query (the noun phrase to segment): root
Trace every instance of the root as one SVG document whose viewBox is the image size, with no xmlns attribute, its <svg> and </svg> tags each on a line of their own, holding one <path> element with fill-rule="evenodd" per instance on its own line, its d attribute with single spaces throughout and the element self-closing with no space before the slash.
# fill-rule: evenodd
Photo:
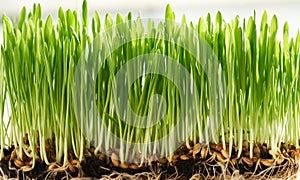
<svg viewBox="0 0 300 180">
<path fill-rule="evenodd" d="M 63 179 L 67 179 L 68 180 L 70 177 L 70 179 L 72 178 L 70 174 L 69 174 L 67 170 L 68 168 L 67 166 L 63 167 L 65 166 L 61 166 L 57 165 L 57 167 L 53 169 L 48 172 L 45 179 L 49 179 L 54 177 L 57 176 L 58 173 L 63 173 L 61 172 L 65 173 L 65 177 L 63 177 Z"/>
<path fill-rule="evenodd" d="M 113 173 L 109 175 L 105 175 L 100 179 L 103 180 L 107 180 L 114 179 L 118 180 L 129 179 L 127 180 L 132 179 L 146 179 L 153 180 L 160 179 L 159 177 L 161 176 L 158 176 L 152 172 L 146 172 L 138 173 L 134 175 L 132 175 L 125 173 L 113 172 Z"/>
<path fill-rule="evenodd" d="M 255 157 L 249 158 L 249 146 L 245 145 L 240 158 L 237 158 L 236 150 L 233 149 L 231 156 L 228 155 L 228 149 L 223 149 L 220 143 L 207 145 L 198 143 L 191 145 L 193 149 L 189 149 L 183 145 L 179 150 L 174 153 L 174 157 L 171 158 L 170 162 L 166 159 L 159 159 L 148 164 L 138 167 L 136 164 L 132 163 L 123 168 L 120 160 L 116 158 L 117 163 L 113 163 L 111 158 L 102 153 L 102 154 L 86 153 L 83 162 L 79 162 L 73 153 L 69 151 L 68 158 L 69 162 L 64 165 L 58 163 L 52 162 L 48 166 L 39 161 L 36 166 L 32 171 L 25 171 L 23 167 L 30 165 L 31 159 L 27 158 L 22 159 L 18 157 L 17 147 L 12 149 L 6 156 L 6 160 L 0 163 L 0 180 L 4 179 L 8 179 L 12 177 L 19 179 L 25 179 L 38 178 L 47 179 L 51 178 L 66 179 L 79 178 L 86 177 L 108 179 L 189 179 L 261 179 L 278 178 L 291 179 L 297 177 L 297 173 L 300 174 L 299 163 L 297 159 L 300 155 L 300 150 L 293 147 L 289 149 L 280 148 L 276 153 L 278 159 L 274 159 L 266 145 L 255 146 Z M 119 164 L 119 166 L 114 166 L 114 164 Z"/>
</svg>

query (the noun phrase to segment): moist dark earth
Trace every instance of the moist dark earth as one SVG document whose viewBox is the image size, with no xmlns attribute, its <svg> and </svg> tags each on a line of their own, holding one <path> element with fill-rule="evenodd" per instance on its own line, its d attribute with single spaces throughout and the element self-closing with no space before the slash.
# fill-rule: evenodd
<svg viewBox="0 0 300 180">
<path fill-rule="evenodd" d="M 109 174 L 111 178 L 116 177 L 118 173 L 124 173 L 132 175 L 147 172 L 151 172 L 155 174 L 160 175 L 160 179 L 176 178 L 184 179 L 188 179 L 198 172 L 204 177 L 210 177 L 224 173 L 224 167 L 227 174 L 231 174 L 237 169 L 241 175 L 264 173 L 263 175 L 270 177 L 280 173 L 284 176 L 284 172 L 297 169 L 299 164 L 297 164 L 300 158 L 300 149 L 296 149 L 294 145 L 286 145 L 282 142 L 280 149 L 276 156 L 278 160 L 274 160 L 266 144 L 255 143 L 254 155 L 252 159 L 249 156 L 249 144 L 244 142 L 242 156 L 237 159 L 237 152 L 234 147 L 230 158 L 226 158 L 226 150 L 224 151 L 221 143 L 205 145 L 198 143 L 194 145 L 192 149 L 188 149 L 184 144 L 176 151 L 170 161 L 165 158 L 157 160 L 147 164 L 143 164 L 141 167 L 135 166 L 135 168 L 118 166 L 117 168 L 110 158 L 102 154 L 97 154 L 93 153 L 94 147 L 91 147 L 81 163 L 76 159 L 74 154 L 70 152 L 68 158 L 71 164 L 59 168 L 59 163 L 53 168 L 41 161 L 37 160 L 34 169 L 27 172 L 23 172 L 22 167 L 18 167 L 15 162 L 11 157 L 15 147 L 4 150 L 4 158 L 0 161 L 0 166 L 6 178 L 31 179 L 61 179 L 67 177 L 89 177 L 97 179 Z M 23 161 L 28 163 L 30 159 L 25 157 Z M 72 162 L 78 162 L 77 165 Z M 112 175 L 114 172 L 116 175 Z"/>
</svg>

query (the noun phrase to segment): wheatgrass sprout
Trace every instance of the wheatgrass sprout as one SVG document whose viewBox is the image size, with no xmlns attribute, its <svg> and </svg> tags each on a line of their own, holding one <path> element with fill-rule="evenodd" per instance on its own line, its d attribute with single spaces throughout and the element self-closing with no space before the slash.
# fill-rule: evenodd
<svg viewBox="0 0 300 180">
<path fill-rule="evenodd" d="M 199 113 L 199 108 L 206 107 L 210 103 L 213 108 L 212 101 L 216 101 L 212 94 L 202 89 L 203 105 L 199 103 L 200 99 L 198 95 L 200 85 L 209 90 L 209 82 L 205 77 L 204 69 L 220 80 L 222 75 L 220 65 L 213 55 L 208 44 L 199 38 L 197 31 L 190 31 L 184 20 L 182 24 L 175 24 L 173 12 L 168 5 L 166 13 L 166 22 L 160 22 L 155 27 L 153 19 L 143 22 L 140 17 L 131 22 L 131 13 L 124 20 L 118 15 L 115 23 L 110 16 L 106 15 L 104 26 L 105 31 L 95 36 L 97 30 L 93 30 L 94 40 L 92 47 L 83 55 L 75 72 L 75 87 L 73 88 L 75 96 L 75 113 L 85 134 L 96 142 L 96 151 L 106 151 L 118 148 L 121 162 L 134 160 L 134 155 L 141 153 L 141 164 L 154 154 L 159 157 L 170 156 L 183 141 L 189 142 L 191 140 L 195 142 L 199 136 L 208 142 L 210 137 L 216 138 L 217 127 L 217 122 L 209 128 L 210 122 Z M 100 114 L 100 119 L 93 113 L 95 106 Z M 93 27 L 97 27 L 97 14 L 92 21 L 94 23 Z M 90 128 L 95 129 L 100 132 L 91 134 Z M 205 61 L 206 57 L 211 58 L 212 63 Z M 207 137 L 202 133 L 205 125 Z M 202 77 L 203 81 L 192 81 Z M 209 111 L 216 113 L 217 107 Z M 204 59 L 203 63 L 199 59 L 200 55 Z M 96 105 L 92 103 L 96 95 Z M 209 115 L 208 109 L 203 113 Z M 138 77 L 143 74 L 147 74 L 143 77 Z M 207 67 L 201 68 L 206 63 Z M 214 90 L 217 85 L 212 85 Z M 92 91 L 96 87 L 96 93 Z M 221 117 L 213 119 L 217 121 Z M 87 119 L 91 121 L 86 124 Z M 93 80 L 94 76 L 98 79 Z"/>
<path fill-rule="evenodd" d="M 81 18 L 76 11 L 58 9 L 58 24 L 53 24 L 52 16 L 48 16 L 46 20 L 42 19 L 41 5 L 35 5 L 32 11 L 28 13 L 23 7 L 17 23 L 13 23 L 5 14 L 2 19 L 3 31 L 3 42 L 1 46 L 0 67 L 0 118 L 1 150 L 2 156 L 6 138 L 10 137 L 9 146 L 18 146 L 18 158 L 22 159 L 23 153 L 35 162 L 38 158 L 48 164 L 55 161 L 67 164 L 70 150 L 81 161 L 92 143 L 95 147 L 94 153 L 104 152 L 110 155 L 114 152 L 118 152 L 119 160 L 123 162 L 135 159 L 135 154 L 140 154 L 140 165 L 149 160 L 151 155 L 171 157 L 175 150 L 183 143 L 189 148 L 196 143 L 221 143 L 231 157 L 234 147 L 237 152 L 237 158 L 241 157 L 245 140 L 250 143 L 250 159 L 254 156 L 253 149 L 257 142 L 267 144 L 272 151 L 274 157 L 282 142 L 299 147 L 300 130 L 300 114 L 299 59 L 300 31 L 294 39 L 289 37 L 288 22 L 284 25 L 282 43 L 277 38 L 278 23 L 275 15 L 269 22 L 265 11 L 260 22 L 260 29 L 257 28 L 256 15 L 242 21 L 238 16 L 229 23 L 224 21 L 219 11 L 214 22 L 209 14 L 205 17 L 201 17 L 197 23 L 188 23 L 184 15 L 180 24 L 175 23 L 175 13 L 167 5 L 165 21 L 156 22 L 150 18 L 146 23 L 139 17 L 133 18 L 131 13 L 124 17 L 118 14 L 114 20 L 109 14 L 105 15 L 104 23 L 100 21 L 100 15 L 96 12 L 91 20 L 91 27 L 89 27 L 87 4 L 84 0 Z M 11 113 L 8 127 L 4 125 L 3 114 L 5 97 L 9 98 Z M 192 94 L 191 98 L 181 99 L 187 94 Z M 168 136 L 171 132 L 175 132 L 173 136 Z M 161 140 L 160 144 L 152 143 Z M 7 135 L 9 129 L 11 134 Z"/>
<path fill-rule="evenodd" d="M 18 24 L 13 24 L 7 16 L 3 15 L 3 25 L 4 41 L 2 47 L 2 53 L 4 65 L 8 96 L 11 103 L 11 107 L 12 112 L 10 126 L 13 144 L 19 146 L 20 151 L 24 150 L 25 154 L 33 159 L 34 163 L 37 155 L 35 150 L 39 142 L 39 150 L 40 158 L 47 163 L 54 161 L 61 161 L 63 157 L 63 162 L 67 163 L 67 153 L 71 148 L 81 160 L 84 147 L 84 138 L 74 118 L 74 113 L 71 105 L 71 92 L 72 70 L 85 47 L 86 35 L 87 27 L 80 28 L 81 21 L 78 17 L 77 12 L 69 10 L 65 12 L 60 8 L 58 13 L 59 17 L 57 26 L 53 26 L 52 17 L 49 15 L 46 21 L 42 20 L 42 14 L 40 5 L 34 5 L 33 11 L 27 15 L 24 7 L 19 18 Z M 27 135 L 30 146 L 24 146 L 23 137 Z M 51 140 L 55 139 L 55 146 L 52 146 Z"/>
<path fill-rule="evenodd" d="M 0 151 L 1 154 L 0 157 L 1 160 L 4 155 L 4 148 L 6 148 L 5 141 L 6 140 L 8 136 L 7 135 L 7 126 L 4 119 L 4 113 L 6 98 L 6 90 L 4 74 L 4 66 L 3 59 L 1 53 L 1 49 L 0 51 L 0 88 L 0 138 L 1 136 L 0 143 Z"/>
</svg>

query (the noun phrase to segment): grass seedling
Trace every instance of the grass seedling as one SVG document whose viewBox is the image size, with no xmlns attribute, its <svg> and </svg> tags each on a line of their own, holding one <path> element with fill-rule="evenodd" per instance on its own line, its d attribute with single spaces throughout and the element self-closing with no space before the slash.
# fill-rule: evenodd
<svg viewBox="0 0 300 180">
<path fill-rule="evenodd" d="M 119 161 L 124 162 L 135 158 L 134 154 L 141 153 L 141 164 L 151 155 L 155 154 L 161 157 L 172 155 L 177 145 L 184 142 L 188 148 L 192 148 L 191 142 L 220 143 L 230 156 L 235 146 L 237 159 L 241 157 L 245 141 L 249 142 L 250 159 L 255 156 L 253 150 L 257 142 L 268 144 L 274 158 L 281 143 L 292 144 L 298 148 L 300 136 L 299 57 L 300 31 L 295 38 L 290 38 L 288 23 L 283 26 L 283 42 L 277 40 L 278 23 L 275 14 L 268 23 L 267 12 L 264 13 L 260 22 L 260 29 L 257 29 L 256 15 L 242 21 L 238 16 L 229 23 L 224 21 L 219 11 L 214 22 L 209 13 L 206 18 L 201 17 L 197 23 L 188 23 L 184 15 L 180 24 L 174 23 L 175 14 L 168 5 L 166 9 L 165 21 L 157 23 L 150 19 L 145 24 L 140 17 L 133 18 L 131 13 L 124 17 L 118 14 L 115 20 L 109 14 L 105 15 L 104 23 L 100 21 L 100 15 L 96 12 L 91 20 L 91 27 L 89 27 L 87 4 L 84 0 L 81 18 L 75 11 L 59 9 L 57 24 L 53 24 L 52 16 L 43 21 L 40 5 L 35 5 L 32 11 L 28 13 L 23 7 L 17 23 L 12 21 L 4 14 L 2 19 L 4 40 L 1 46 L 0 65 L 0 114 L 1 156 L 7 138 L 10 146 L 18 146 L 18 158 L 22 159 L 23 153 L 33 160 L 33 168 L 35 160 L 40 159 L 48 164 L 55 161 L 68 164 L 68 154 L 71 150 L 80 161 L 85 157 L 84 153 L 92 143 L 96 146 L 95 154 L 99 152 L 119 151 Z M 8 128 L 3 119 L 5 98 L 9 99 L 11 112 Z M 162 74 L 148 73 L 142 77 L 134 78 L 139 73 L 159 71 L 165 65 L 165 72 L 177 72 L 166 78 Z M 121 84 L 115 79 L 119 71 L 125 67 L 127 71 L 119 79 Z M 171 66 L 173 71 L 167 71 L 169 58 L 178 65 Z M 132 59 L 140 59 L 137 64 L 128 67 Z M 189 76 L 184 76 L 181 66 L 188 72 Z M 189 93 L 193 95 L 191 99 L 182 97 Z M 174 130 L 174 136 L 163 139 Z M 150 144 L 162 139 L 161 144 Z M 166 57 L 162 62 L 159 55 Z M 147 59 L 149 54 L 156 56 Z M 89 82 L 94 82 L 91 89 Z M 25 136 L 29 143 L 24 142 Z M 112 133 L 113 137 L 106 135 Z M 11 134 L 7 135 L 9 129 Z"/>
</svg>

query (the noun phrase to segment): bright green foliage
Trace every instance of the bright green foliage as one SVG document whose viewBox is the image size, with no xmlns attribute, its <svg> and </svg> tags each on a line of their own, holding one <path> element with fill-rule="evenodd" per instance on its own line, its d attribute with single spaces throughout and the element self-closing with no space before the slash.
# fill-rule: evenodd
<svg viewBox="0 0 300 180">
<path fill-rule="evenodd" d="M 50 15 L 45 22 L 41 19 L 41 9 L 39 5 L 35 5 L 33 11 L 29 13 L 27 17 L 23 8 L 18 25 L 13 25 L 9 18 L 3 14 L 3 24 L 4 42 L 2 48 L 3 61 L 1 61 L 1 67 L 4 66 L 8 92 L 8 96 L 11 106 L 12 113 L 10 119 L 10 142 L 23 148 L 23 137 L 27 133 L 31 146 L 24 152 L 36 152 L 37 143 L 40 142 L 40 158 L 48 163 L 48 159 L 46 155 L 45 143 L 48 138 L 55 138 L 56 158 L 58 161 L 62 160 L 63 155 L 67 153 L 68 149 L 73 147 L 77 156 L 83 151 L 83 137 L 74 119 L 74 115 L 71 104 L 71 86 L 73 70 L 84 49 L 82 45 L 83 40 L 86 39 L 87 34 L 81 33 L 80 22 L 77 16 L 77 12 L 59 10 L 59 18 L 56 26 L 53 25 L 52 18 Z M 31 156 L 36 159 L 36 153 L 32 153 Z M 64 162 L 67 162 L 67 156 L 64 156 Z"/>
<path fill-rule="evenodd" d="M 199 104 L 194 104 L 197 108 L 195 131 L 185 140 L 204 141 L 211 137 L 214 142 L 222 141 L 224 146 L 228 141 L 230 153 L 233 145 L 237 146 L 241 155 L 243 139 L 250 141 L 250 147 L 254 146 L 254 141 L 265 142 L 275 151 L 281 141 L 297 145 L 300 134 L 300 114 L 299 61 L 300 31 L 295 39 L 288 38 L 288 23 L 284 25 L 283 43 L 277 40 L 278 19 L 274 15 L 269 25 L 266 12 L 261 21 L 261 30 L 257 32 L 255 15 L 241 23 L 238 16 L 230 24 L 223 21 L 221 13 L 217 13 L 215 24 L 208 13 L 206 19 L 200 18 L 197 25 L 187 23 L 184 16 L 180 25 L 174 23 L 175 15 L 168 5 L 166 11 L 166 22 L 155 25 L 150 19 L 146 28 L 139 17 L 133 22 L 131 12 L 125 18 L 118 14 L 115 21 L 108 13 L 105 17 L 105 22 L 101 24 L 99 14 L 96 12 L 91 22 L 91 37 L 88 33 L 88 17 L 86 0 L 83 4 L 82 20 L 75 11 L 58 9 L 58 24 L 54 25 L 51 15 L 44 21 L 41 17 L 41 7 L 37 4 L 28 15 L 24 7 L 16 25 L 6 15 L 2 18 L 4 41 L 1 47 L 0 66 L 0 119 L 3 113 L 6 91 L 12 113 L 9 119 L 9 135 L 2 118 L 0 121 L 1 148 L 4 147 L 5 138 L 9 138 L 9 145 L 17 145 L 34 159 L 40 158 L 48 164 L 45 141 L 55 137 L 55 152 L 57 161 L 67 162 L 68 150 L 72 150 L 81 161 L 85 149 L 89 147 L 91 137 L 85 137 L 80 128 L 86 126 L 77 122 L 74 106 L 72 89 L 75 67 L 86 48 L 95 49 L 96 53 L 91 54 L 89 58 L 103 58 L 101 52 L 107 51 L 105 43 L 112 46 L 117 42 L 122 41 L 122 37 L 141 37 L 148 32 L 157 39 L 150 38 L 138 39 L 124 44 L 106 57 L 99 71 L 95 87 L 97 108 L 108 129 L 122 139 L 132 142 L 149 142 L 165 136 L 180 119 L 177 118 L 181 108 L 190 102 L 180 102 L 180 95 L 171 81 L 158 75 L 151 74 L 137 80 L 128 92 L 131 106 L 134 112 L 140 115 L 147 115 L 151 110 L 148 105 L 153 94 L 160 94 L 165 98 L 168 105 L 164 119 L 152 128 L 135 128 L 122 122 L 114 110 L 117 100 L 112 98 L 111 92 L 113 88 L 112 79 L 117 71 L 129 60 L 143 54 L 152 53 L 163 54 L 173 58 L 185 67 L 194 79 L 199 96 Z M 192 56 L 187 50 L 179 46 L 180 41 L 190 42 L 188 48 L 198 48 L 199 44 L 187 28 L 196 32 L 199 37 L 207 42 L 218 59 L 227 88 L 225 113 L 218 129 L 209 131 L 205 128 L 207 120 L 212 112 L 212 102 L 208 79 L 196 57 Z M 97 144 L 97 151 L 117 146 L 113 140 L 105 141 L 105 135 L 98 139 L 93 139 Z M 169 148 L 173 142 L 166 141 L 163 146 L 141 150 L 143 153 L 156 152 L 156 148 L 166 155 L 172 154 Z M 81 87 L 81 111 L 88 111 L 91 107 L 83 92 L 85 87 Z M 186 137 L 189 122 L 187 118 L 187 126 L 176 129 L 178 137 Z M 28 134 L 30 146 L 25 148 L 23 141 L 24 134 Z M 98 38 L 105 29 L 107 34 L 104 41 L 92 41 Z M 121 148 L 121 160 L 125 160 L 129 150 Z M 121 23 L 125 26 L 115 31 L 109 31 L 113 26 Z M 94 128 L 92 134 L 103 133 L 103 126 L 98 129 Z M 205 57 L 205 50 L 198 49 L 199 57 Z M 160 38 L 164 31 L 168 32 L 165 40 Z M 39 141 L 40 157 L 35 152 Z M 157 108 L 162 112 L 162 103 Z M 86 119 L 90 119 L 92 115 L 88 114 Z"/>
<path fill-rule="evenodd" d="M 6 96 L 6 90 L 4 74 L 4 66 L 3 59 L 1 53 L 1 49 L 0 51 L 0 139 L 0 154 L 1 152 L 0 156 L 3 157 L 4 155 L 4 151 L 3 151 L 6 146 L 5 145 L 5 141 L 7 138 L 7 126 L 3 118 L 4 118 L 4 112 Z"/>
</svg>

